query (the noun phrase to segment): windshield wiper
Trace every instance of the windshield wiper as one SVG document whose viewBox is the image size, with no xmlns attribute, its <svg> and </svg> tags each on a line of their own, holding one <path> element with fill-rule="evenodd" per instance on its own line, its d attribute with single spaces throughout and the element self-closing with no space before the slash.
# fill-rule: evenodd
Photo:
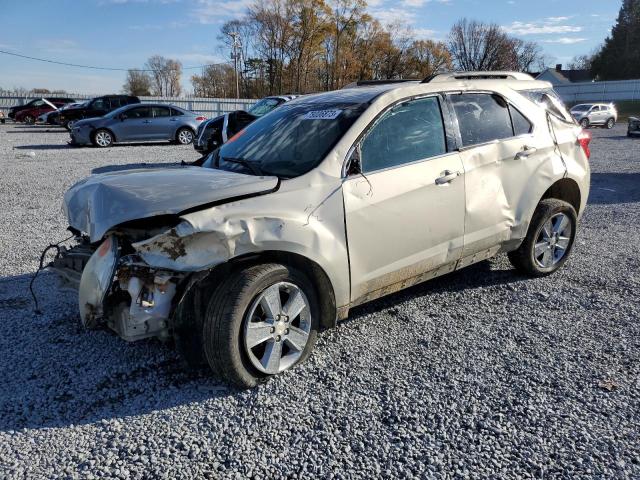
<svg viewBox="0 0 640 480">
<path fill-rule="evenodd" d="M 244 166 L 250 170 L 254 174 L 258 176 L 262 176 L 263 174 L 262 170 L 254 163 L 250 162 L 243 158 L 239 157 L 236 158 L 232 157 L 221 157 L 220 155 L 220 159 L 224 160 L 224 161 L 232 163 L 236 163 Z"/>
</svg>

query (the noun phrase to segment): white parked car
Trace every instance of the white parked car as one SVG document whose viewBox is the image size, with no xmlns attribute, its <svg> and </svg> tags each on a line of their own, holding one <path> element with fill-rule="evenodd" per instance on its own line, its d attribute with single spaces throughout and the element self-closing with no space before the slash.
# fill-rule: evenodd
<svg viewBox="0 0 640 480">
<path fill-rule="evenodd" d="M 618 116 L 617 110 L 613 104 L 596 103 L 598 104 L 580 104 L 572 107 L 570 111 L 575 120 L 584 128 L 587 128 L 591 126 L 602 126 L 611 129 L 615 126 Z"/>
<path fill-rule="evenodd" d="M 429 81 L 372 85 L 306 96 L 291 101 L 254 122 L 209 156 L 203 167 L 157 168 L 96 175 L 77 183 L 65 194 L 64 205 L 71 230 L 77 234 L 78 246 L 62 251 L 51 267 L 79 291 L 80 318 L 86 327 L 108 326 L 129 342 L 145 337 L 175 338 L 179 350 L 192 362 L 204 361 L 228 382 L 249 388 L 302 362 L 311 352 L 318 332 L 347 317 L 352 307 L 506 252 L 517 271 L 536 277 L 552 274 L 568 260 L 589 192 L 589 136 L 576 124 L 548 85 L 520 73 L 444 74 Z"/>
</svg>

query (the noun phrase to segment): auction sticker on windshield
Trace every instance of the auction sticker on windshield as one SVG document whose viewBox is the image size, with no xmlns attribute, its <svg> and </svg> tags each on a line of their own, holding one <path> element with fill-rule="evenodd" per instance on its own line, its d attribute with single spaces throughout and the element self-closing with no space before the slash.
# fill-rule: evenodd
<svg viewBox="0 0 640 480">
<path fill-rule="evenodd" d="M 303 118 L 305 120 L 332 120 L 337 118 L 341 114 L 342 110 L 319 110 L 317 111 L 311 111 L 306 113 Z"/>
</svg>

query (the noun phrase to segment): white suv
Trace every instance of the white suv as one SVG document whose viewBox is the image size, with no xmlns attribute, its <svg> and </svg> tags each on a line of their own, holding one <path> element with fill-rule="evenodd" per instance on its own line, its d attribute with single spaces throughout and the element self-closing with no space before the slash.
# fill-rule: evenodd
<svg viewBox="0 0 640 480">
<path fill-rule="evenodd" d="M 611 129 L 615 126 L 618 116 L 616 108 L 613 104 L 599 104 L 579 104 L 572 107 L 570 111 L 575 120 L 584 128 L 599 125 Z"/>
<path fill-rule="evenodd" d="M 77 234 L 78 245 L 62 251 L 51 266 L 70 285 L 79 287 L 80 317 L 86 327 L 108 326 L 128 341 L 149 337 L 172 338 L 190 363 L 205 362 L 228 382 L 248 388 L 303 361 L 311 352 L 318 332 L 347 317 L 352 307 L 506 252 L 516 269 L 531 276 L 549 275 L 561 267 L 569 256 L 589 191 L 589 139 L 556 98 L 550 85 L 517 73 L 441 75 L 428 81 L 370 85 L 307 96 L 289 102 L 251 124 L 209 157 L 202 167 L 180 167 L 101 174 L 79 182 L 66 193 L 64 205 L 72 231 Z"/>
</svg>

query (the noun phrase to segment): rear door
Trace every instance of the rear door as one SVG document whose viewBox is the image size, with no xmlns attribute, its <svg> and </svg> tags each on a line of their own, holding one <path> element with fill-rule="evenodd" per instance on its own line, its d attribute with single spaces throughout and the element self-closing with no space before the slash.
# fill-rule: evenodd
<svg viewBox="0 0 640 480">
<path fill-rule="evenodd" d="M 538 172 L 540 166 L 553 152 L 553 144 L 543 135 L 533 135 L 534 124 L 502 96 L 489 92 L 455 94 L 448 96 L 457 118 L 461 146 L 460 153 L 465 173 L 466 210 L 463 258 L 461 266 L 478 260 L 479 256 L 491 257 L 502 244 L 514 236 L 513 229 L 520 227 L 522 201 L 526 186 Z"/>
<path fill-rule="evenodd" d="M 401 102 L 391 107 L 375 121 L 359 144 L 361 170 L 346 177 L 343 188 L 352 285 L 351 300 L 358 303 L 377 297 L 424 279 L 423 275 L 440 267 L 453 268 L 460 257 L 463 244 L 465 207 L 464 174 L 460 156 L 448 142 L 445 130 L 441 97 L 435 95 Z"/>
<path fill-rule="evenodd" d="M 149 130 L 150 138 L 161 140 L 168 140 L 173 138 L 174 129 L 176 122 L 172 120 L 170 107 L 160 106 L 152 107 L 152 116 L 151 125 Z"/>
</svg>

